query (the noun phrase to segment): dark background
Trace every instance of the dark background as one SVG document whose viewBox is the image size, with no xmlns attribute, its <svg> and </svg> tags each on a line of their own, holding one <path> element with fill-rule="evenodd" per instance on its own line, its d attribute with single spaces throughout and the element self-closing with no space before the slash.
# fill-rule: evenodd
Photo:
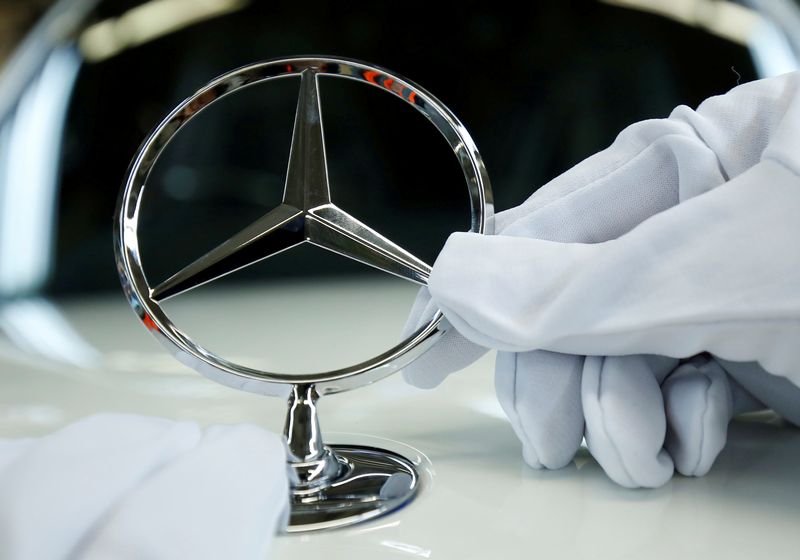
<svg viewBox="0 0 800 560">
<path fill-rule="evenodd" d="M 756 77 L 747 48 L 659 16 L 582 0 L 530 4 L 527 8 L 491 2 L 427 3 L 379 3 L 366 8 L 327 2 L 286 3 L 256 2 L 241 11 L 207 21 L 82 68 L 69 113 L 63 149 L 56 263 L 48 290 L 61 294 L 118 288 L 111 241 L 112 214 L 126 168 L 143 138 L 177 103 L 217 75 L 244 64 L 280 56 L 322 54 L 350 57 L 380 65 L 411 79 L 443 101 L 469 129 L 487 165 L 498 211 L 517 205 L 540 186 L 589 155 L 606 147 L 623 127 L 642 119 L 665 116 L 678 104 L 696 105 L 703 99 Z M 154 171 L 144 200 L 142 257 L 152 285 L 175 271 L 275 205 L 281 197 L 299 81 L 279 80 L 225 99 L 194 120 L 170 146 Z M 346 81 L 326 79 L 321 91 L 333 201 L 431 263 L 450 230 L 468 228 L 468 198 L 455 156 L 433 127 L 409 106 L 378 90 Z M 310 272 L 336 274 L 360 272 L 362 267 L 339 258 L 307 251 L 292 259 L 282 256 L 236 274 L 236 280 L 279 278 Z M 133 2 L 106 2 L 95 15 L 97 21 L 124 13 Z"/>
</svg>

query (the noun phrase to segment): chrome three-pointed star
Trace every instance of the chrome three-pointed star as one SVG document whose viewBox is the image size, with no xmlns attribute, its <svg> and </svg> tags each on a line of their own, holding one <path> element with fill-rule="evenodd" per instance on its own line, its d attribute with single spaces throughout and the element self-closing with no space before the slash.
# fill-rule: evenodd
<svg viewBox="0 0 800 560">
<path fill-rule="evenodd" d="M 431 271 L 428 265 L 333 204 L 330 196 L 316 72 L 310 67 L 301 73 L 301 83 L 283 199 L 281 204 L 153 289 L 150 297 L 156 301 L 161 301 L 274 255 L 297 245 L 307 242 L 374 267 L 424 285 Z"/>
</svg>

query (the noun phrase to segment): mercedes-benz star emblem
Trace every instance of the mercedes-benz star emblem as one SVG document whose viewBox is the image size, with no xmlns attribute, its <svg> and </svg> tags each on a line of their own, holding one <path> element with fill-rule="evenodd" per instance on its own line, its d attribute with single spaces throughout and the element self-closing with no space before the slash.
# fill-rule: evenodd
<svg viewBox="0 0 800 560">
<path fill-rule="evenodd" d="M 120 199 L 115 227 L 116 255 L 123 287 L 130 303 L 146 326 L 180 361 L 218 382 L 244 390 L 289 397 L 289 407 L 285 429 L 293 495 L 290 531 L 318 529 L 355 523 L 391 511 L 412 499 L 421 484 L 412 461 L 388 451 L 350 446 L 323 446 L 316 411 L 316 398 L 371 383 L 400 369 L 431 347 L 441 335 L 439 313 L 409 338 L 379 356 L 347 368 L 327 372 L 292 375 L 273 373 L 235 364 L 201 347 L 173 324 L 159 305 L 162 301 L 301 244 L 309 243 L 419 284 L 426 284 L 430 266 L 331 202 L 318 85 L 318 76 L 344 77 L 381 88 L 415 107 L 441 132 L 457 156 L 467 183 L 472 210 L 471 231 L 483 233 L 490 229 L 492 213 L 491 189 L 482 160 L 466 129 L 446 107 L 418 86 L 381 68 L 342 58 L 304 57 L 257 63 L 220 76 L 182 103 L 155 128 L 133 160 Z M 300 88 L 285 186 L 281 204 L 166 280 L 151 288 L 141 265 L 138 244 L 138 225 L 140 204 L 146 181 L 161 151 L 188 121 L 212 103 L 248 85 L 299 75 Z"/>
</svg>

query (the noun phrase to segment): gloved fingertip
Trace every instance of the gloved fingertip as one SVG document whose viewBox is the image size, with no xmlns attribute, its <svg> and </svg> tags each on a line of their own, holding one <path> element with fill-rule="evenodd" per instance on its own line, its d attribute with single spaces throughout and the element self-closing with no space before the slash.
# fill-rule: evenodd
<svg viewBox="0 0 800 560">
<path fill-rule="evenodd" d="M 410 385 L 419 389 L 429 390 L 438 387 L 448 375 L 440 370 L 433 368 L 417 367 L 413 364 L 403 369 L 401 373 L 404 381 Z"/>
<path fill-rule="evenodd" d="M 679 367 L 662 385 L 668 424 L 668 429 L 665 446 L 673 458 L 677 471 L 686 476 L 702 476 L 707 474 L 726 442 L 728 424 L 732 415 L 732 402 L 727 375 L 718 365 L 709 360 L 707 364 L 686 363 Z"/>
<path fill-rule="evenodd" d="M 633 356 L 603 357 L 587 357 L 584 365 L 582 383 L 582 402 L 586 423 L 586 440 L 589 450 L 610 478 L 622 486 L 630 488 L 656 488 L 665 484 L 674 474 L 674 463 L 663 447 L 666 425 L 660 388 L 657 381 L 658 371 L 653 368 L 664 364 L 656 364 L 646 356 Z"/>
<path fill-rule="evenodd" d="M 403 379 L 413 386 L 423 389 L 430 389 L 438 386 L 451 374 L 461 370 L 473 363 L 488 352 L 488 348 L 476 345 L 463 337 L 459 332 L 443 320 L 439 327 L 445 331 L 438 342 L 431 348 L 405 367 L 402 371 Z"/>
<path fill-rule="evenodd" d="M 538 454 L 531 444 L 523 442 L 522 449 L 523 458 L 526 464 L 530 467 L 537 470 L 542 470 L 546 468 L 539 459 Z"/>
<path fill-rule="evenodd" d="M 642 488 L 649 489 L 659 488 L 663 486 L 672 479 L 675 470 L 673 462 L 667 451 L 663 450 L 656 454 L 655 463 L 659 466 L 656 468 L 650 468 L 644 477 L 637 470 L 625 468 L 618 465 L 612 466 L 602 465 L 606 473 L 613 481 L 621 486 L 632 489 Z"/>
<path fill-rule="evenodd" d="M 583 420 L 580 407 L 580 374 L 583 357 L 547 352 L 534 351 L 525 353 L 499 352 L 497 357 L 495 384 L 498 399 L 522 445 L 523 457 L 526 463 L 533 468 L 553 470 L 563 468 L 571 462 L 580 444 L 583 433 Z"/>
<path fill-rule="evenodd" d="M 406 339 L 431 320 L 437 310 L 436 306 L 431 300 L 430 294 L 427 287 L 421 287 L 418 292 L 402 331 L 401 338 Z"/>
</svg>

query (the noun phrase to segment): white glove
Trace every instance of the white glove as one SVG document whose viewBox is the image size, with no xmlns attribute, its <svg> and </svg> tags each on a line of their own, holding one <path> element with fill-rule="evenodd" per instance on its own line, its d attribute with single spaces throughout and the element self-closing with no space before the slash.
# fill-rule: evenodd
<svg viewBox="0 0 800 560">
<path fill-rule="evenodd" d="M 405 329 L 409 334 L 439 307 L 454 327 L 436 347 L 404 370 L 407 381 L 429 388 L 476 359 L 489 347 L 498 349 L 496 385 L 499 399 L 523 445 L 523 457 L 533 467 L 559 468 L 570 462 L 584 435 L 590 451 L 613 480 L 625 486 L 658 486 L 670 479 L 674 468 L 685 475 L 705 475 L 724 444 L 728 421 L 735 413 L 768 407 L 800 425 L 800 227 L 800 73 L 745 84 L 722 96 L 707 99 L 695 112 L 682 105 L 666 119 L 638 122 L 621 133 L 611 147 L 591 157 L 538 190 L 523 204 L 496 216 L 497 236 L 453 233 L 435 263 L 427 291 L 422 289 Z"/>
<path fill-rule="evenodd" d="M 202 430 L 197 424 L 130 415 L 106 414 L 89 417 L 40 439 L 0 440 L 0 557 L 5 560 L 94 559 L 140 559 L 211 558 L 264 559 L 276 530 L 283 528 L 288 510 L 288 488 L 284 448 L 281 438 L 252 425 L 215 426 Z"/>
</svg>

